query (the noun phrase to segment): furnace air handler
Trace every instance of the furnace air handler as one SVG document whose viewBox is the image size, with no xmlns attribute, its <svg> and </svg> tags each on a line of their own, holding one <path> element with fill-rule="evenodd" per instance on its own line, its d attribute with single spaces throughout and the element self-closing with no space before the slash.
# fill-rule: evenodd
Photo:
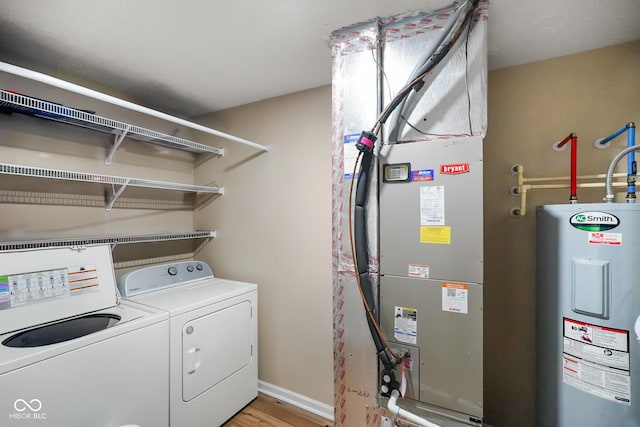
<svg viewBox="0 0 640 427">
<path fill-rule="evenodd" d="M 537 207 L 537 426 L 598 427 L 604 426 L 640 427 L 640 350 L 638 341 L 640 306 L 640 204 L 596 203 L 576 205 L 550 205 Z"/>
<path fill-rule="evenodd" d="M 466 137 L 404 144 L 384 145 L 379 155 L 380 173 L 379 214 L 380 226 L 380 321 L 382 330 L 390 345 L 398 353 L 408 355 L 396 369 L 396 378 L 400 378 L 400 370 L 404 369 L 408 382 L 404 405 L 414 405 L 413 411 L 446 426 L 482 425 L 483 415 L 483 188 L 482 137 Z"/>
</svg>

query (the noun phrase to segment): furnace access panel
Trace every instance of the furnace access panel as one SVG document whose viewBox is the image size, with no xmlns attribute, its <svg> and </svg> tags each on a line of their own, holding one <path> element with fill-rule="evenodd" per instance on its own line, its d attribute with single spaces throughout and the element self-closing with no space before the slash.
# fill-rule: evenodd
<svg viewBox="0 0 640 427">
<path fill-rule="evenodd" d="M 483 205 L 482 137 L 470 137 L 383 146 L 380 155 L 380 307 L 379 314 L 382 331 L 396 350 L 412 354 L 406 370 L 409 384 L 407 397 L 416 401 L 417 409 L 427 407 L 437 412 L 475 424 L 482 423 L 483 411 Z"/>
</svg>

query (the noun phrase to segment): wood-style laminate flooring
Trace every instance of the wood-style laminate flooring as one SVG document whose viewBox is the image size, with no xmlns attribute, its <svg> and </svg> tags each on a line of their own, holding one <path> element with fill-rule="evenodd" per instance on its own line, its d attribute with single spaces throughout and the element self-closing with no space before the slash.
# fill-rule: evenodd
<svg viewBox="0 0 640 427">
<path fill-rule="evenodd" d="M 256 426 L 265 427 L 269 426 L 274 427 L 329 427 L 334 425 L 331 421 L 311 413 L 305 411 L 295 406 L 263 394 L 259 394 L 257 398 L 222 426 L 225 427 L 251 427 Z"/>
</svg>

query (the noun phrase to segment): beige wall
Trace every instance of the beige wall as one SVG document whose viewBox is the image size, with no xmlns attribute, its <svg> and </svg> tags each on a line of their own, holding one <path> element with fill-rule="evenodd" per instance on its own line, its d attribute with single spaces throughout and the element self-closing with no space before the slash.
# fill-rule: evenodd
<svg viewBox="0 0 640 427">
<path fill-rule="evenodd" d="M 578 136 L 578 174 L 605 173 L 611 157 L 625 147 L 626 137 L 618 137 L 606 151 L 593 148 L 594 139 L 606 136 L 626 123 L 640 120 L 640 41 L 617 46 L 490 72 L 488 98 L 489 127 L 485 145 L 485 197 L 484 202 L 485 224 L 485 390 L 486 422 L 500 427 L 533 426 L 535 381 L 535 205 L 568 202 L 569 190 L 539 190 L 529 193 L 526 217 L 510 218 L 508 211 L 519 204 L 519 199 L 511 196 L 508 189 L 517 182 L 510 172 L 511 165 L 524 164 L 526 177 L 569 176 L 569 151 L 555 152 L 550 145 L 574 131 Z M 588 192 L 578 189 L 580 202 L 596 202 L 601 200 L 605 190 L 600 189 Z"/>
<path fill-rule="evenodd" d="M 218 276 L 253 282 L 259 285 L 259 375 L 262 380 L 333 406 L 331 225 L 331 94 L 328 86 L 227 110 L 197 119 L 198 121 L 271 147 L 271 152 L 264 153 L 232 143 L 216 142 L 227 147 L 226 157 L 205 162 L 196 167 L 196 182 L 201 184 L 214 181 L 225 187 L 225 195 L 195 215 L 196 228 L 215 228 L 219 235 L 200 256 L 210 262 Z"/>
</svg>

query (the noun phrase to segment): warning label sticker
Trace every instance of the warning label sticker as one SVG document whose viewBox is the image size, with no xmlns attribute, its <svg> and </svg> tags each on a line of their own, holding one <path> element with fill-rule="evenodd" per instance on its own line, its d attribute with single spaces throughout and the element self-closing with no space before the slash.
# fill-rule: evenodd
<svg viewBox="0 0 640 427">
<path fill-rule="evenodd" d="M 629 352 L 628 331 L 597 326 L 567 318 L 564 318 L 564 336 L 573 340 L 580 341 L 600 347 L 608 348 L 626 352 Z"/>
<path fill-rule="evenodd" d="M 447 226 L 420 226 L 420 243 L 445 244 L 451 244 L 451 227 Z"/>
<path fill-rule="evenodd" d="M 564 317 L 563 352 L 563 382 L 566 384 L 598 397 L 623 404 L 630 405 L 631 401 L 630 387 L 631 383 L 630 372 L 629 331 L 598 326 L 570 319 Z"/>
<path fill-rule="evenodd" d="M 442 311 L 468 314 L 468 285 L 464 284 L 444 282 L 442 284 Z"/>
<path fill-rule="evenodd" d="M 417 344 L 417 309 L 395 306 L 394 323 L 394 337 L 396 341 L 411 344 Z"/>
</svg>

